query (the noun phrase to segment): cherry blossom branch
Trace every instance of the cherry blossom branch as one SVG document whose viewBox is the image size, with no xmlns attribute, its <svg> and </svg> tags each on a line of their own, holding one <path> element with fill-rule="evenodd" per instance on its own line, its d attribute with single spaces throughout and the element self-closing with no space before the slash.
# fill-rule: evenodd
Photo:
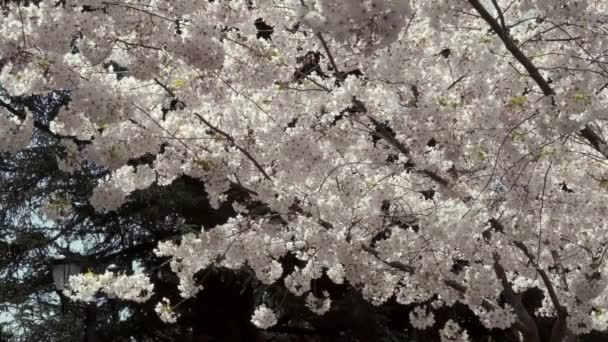
<svg viewBox="0 0 608 342">
<path fill-rule="evenodd" d="M 554 91 L 548 83 L 539 72 L 538 68 L 532 64 L 531 60 L 523 53 L 513 41 L 509 35 L 478 0 L 468 0 L 469 2 L 480 15 L 500 38 L 503 42 L 508 51 L 512 54 L 515 59 L 518 60 L 541 89 L 544 95 L 548 96 L 555 95 Z"/>
<path fill-rule="evenodd" d="M 549 294 L 549 296 L 555 309 L 558 314 L 558 318 L 553 327 L 551 342 L 559 342 L 561 337 L 566 335 L 571 336 L 571 332 L 566 329 L 566 318 L 568 314 L 566 307 L 561 304 L 556 291 L 546 271 L 539 266 L 534 256 L 522 241 L 513 241 L 513 245 L 521 251 L 522 251 L 541 278 Z M 505 285 L 505 280 L 502 280 L 504 269 L 500 273 L 502 266 L 498 263 L 499 259 L 498 253 L 494 255 L 495 263 L 495 270 L 504 287 Z M 504 228 L 500 222 L 495 219 L 491 219 L 490 223 L 494 229 L 504 234 Z M 505 295 L 508 301 L 513 300 L 518 301 L 517 297 L 510 297 L 505 286 Z M 507 278 L 505 278 L 508 286 L 513 293 Z M 554 258 L 558 259 L 555 252 Z M 500 269 L 496 269 L 497 265 Z M 567 282 L 565 284 L 567 288 Z"/>
<path fill-rule="evenodd" d="M 455 86 L 461 81 L 468 76 L 466 74 L 461 76 L 457 79 L 451 84 L 446 88 L 446 90 L 450 90 L 451 89 Z"/>
<path fill-rule="evenodd" d="M 26 39 L 25 28 L 24 30 L 25 25 L 23 19 L 21 8 L 21 4 L 18 0 L 17 4 L 18 12 L 20 18 L 21 28 L 22 37 L 23 43 L 24 46 L 23 47 L 25 51 L 27 48 Z"/>
<path fill-rule="evenodd" d="M 214 131 L 218 133 L 227 139 L 230 143 L 247 157 L 263 175 L 268 180 L 272 181 L 271 177 L 269 176 L 263 168 L 251 154 L 246 150 L 238 145 L 233 137 L 226 133 L 220 129 L 214 126 L 200 115 L 197 113 L 193 113 L 197 118 Z"/>
<path fill-rule="evenodd" d="M 155 83 L 161 87 L 173 98 L 177 97 L 176 96 L 174 92 L 163 83 L 157 78 L 154 78 Z"/>
<path fill-rule="evenodd" d="M 316 35 L 319 39 L 324 49 L 328 56 L 328 58 L 334 70 L 334 73 L 338 81 L 342 82 L 344 81 L 344 77 L 342 73 L 340 72 L 333 56 L 326 41 L 323 36 L 319 31 Z"/>
<path fill-rule="evenodd" d="M 513 41 L 506 30 L 503 29 L 478 0 L 468 0 L 469 2 L 500 38 L 506 48 L 513 56 L 526 70 L 530 76 L 537 84 L 541 89 L 545 96 L 552 96 L 556 94 L 553 89 L 540 73 L 538 69 L 531 61 Z M 521 249 L 527 255 L 529 260 L 535 265 L 537 271 L 546 286 L 554 306 L 558 313 L 558 319 L 553 328 L 552 341 L 557 341 L 553 338 L 558 338 L 560 332 L 568 332 L 565 334 L 570 334 L 566 326 L 565 318 L 567 315 L 567 310 L 561 304 L 545 271 L 536 264 L 533 257 L 527 250 L 522 242 L 515 242 L 517 247 Z M 605 142 L 593 130 L 588 123 L 584 129 L 579 132 L 594 148 L 608 158 L 608 153 L 604 153 L 600 147 Z M 494 267 L 499 278 L 503 278 L 503 286 L 509 283 L 500 272 L 500 268 L 495 267 L 501 265 L 496 262 Z"/>
<path fill-rule="evenodd" d="M 470 3 L 480 15 L 497 34 L 503 42 L 504 45 L 513 56 L 526 70 L 530 76 L 536 83 L 542 91 L 545 96 L 551 96 L 555 95 L 555 91 L 539 72 L 539 70 L 523 52 L 513 41 L 509 35 L 492 16 L 478 0 L 468 0 Z M 589 142 L 594 149 L 603 155 L 608 159 L 608 152 L 599 146 L 605 145 L 605 142 L 588 124 L 578 133 Z"/>
<path fill-rule="evenodd" d="M 561 304 L 558 296 L 552 283 L 545 270 L 540 267 L 533 256 L 522 241 L 514 241 L 513 244 L 524 253 L 541 278 L 548 292 L 553 305 L 557 313 L 558 317 L 552 328 L 551 342 L 561 342 L 565 337 L 567 341 L 573 338 L 573 334 L 567 328 L 566 321 L 568 314 L 566 307 Z"/>
<path fill-rule="evenodd" d="M 530 263 L 536 270 L 543 281 L 546 287 L 553 304 L 558 314 L 566 316 L 567 312 L 566 308 L 561 304 L 558 296 L 545 270 L 540 267 L 536 261 L 534 255 L 532 255 L 523 242 L 519 241 L 513 241 L 513 245 L 523 252 L 528 259 Z"/>
<path fill-rule="evenodd" d="M 562 283 L 562 285 L 566 291 L 569 291 L 569 288 L 567 280 L 566 275 L 565 269 L 560 259 L 559 255 L 556 250 L 551 250 L 551 254 L 560 275 L 560 279 Z"/>
<path fill-rule="evenodd" d="M 409 274 L 413 274 L 416 270 L 411 266 L 407 265 L 397 261 L 387 261 L 382 258 L 380 258 L 378 251 L 362 243 L 361 244 L 361 249 L 374 257 L 379 261 L 386 265 Z"/>
<path fill-rule="evenodd" d="M 503 287 L 503 293 L 508 303 L 513 307 L 518 318 L 523 325 L 519 327 L 525 342 L 540 342 L 540 338 L 536 324 L 524 306 L 520 297 L 516 295 L 509 281 L 505 270 L 500 263 L 500 256 L 495 252 L 493 256 L 494 262 L 493 267 L 496 275 L 501 282 Z"/>
<path fill-rule="evenodd" d="M 239 91 L 231 85 L 228 81 L 221 77 L 218 73 L 214 72 L 212 72 L 216 77 L 224 83 L 227 87 L 238 95 L 242 96 L 243 97 L 250 102 L 255 106 L 263 113 L 271 119 L 274 123 L 278 125 L 278 121 L 256 102 L 248 96 L 245 94 Z M 200 78 L 203 79 L 203 77 L 201 74 Z"/>
<path fill-rule="evenodd" d="M 62 139 L 69 139 L 79 146 L 90 144 L 90 142 L 85 140 L 81 140 L 74 136 L 64 135 L 59 135 L 53 132 L 48 126 L 41 123 L 37 120 L 34 119 L 34 127 L 54 138 L 59 140 Z M 14 107 L 0 99 L 0 106 L 3 107 L 10 113 L 21 120 L 25 120 L 26 114 L 14 108 Z"/>
<path fill-rule="evenodd" d="M 540 342 L 535 325 L 530 326 L 531 319 L 525 308 L 517 296 L 515 296 L 509 284 L 508 285 L 515 298 L 514 304 L 519 300 L 520 308 L 524 310 L 520 313 L 524 318 L 523 320 L 519 314 L 513 326 L 525 336 L 529 335 L 536 338 L 525 339 L 526 342 Z M 387 261 L 381 258 L 380 257 L 378 251 L 362 243 L 361 245 L 362 250 L 373 256 L 377 260 L 390 267 L 409 274 L 415 274 L 415 268 L 397 261 Z M 443 282 L 446 286 L 464 295 L 468 290 L 467 286 L 461 284 L 452 279 L 444 279 Z M 495 310 L 499 307 L 484 297 L 480 305 L 486 310 L 491 311 Z M 530 319 L 527 321 L 525 319 L 526 315 Z M 517 305 L 511 304 L 515 309 Z M 528 324 L 523 323 L 528 322 Z"/>
<path fill-rule="evenodd" d="M 498 6 L 497 0 L 492 0 L 492 3 L 497 11 L 499 19 L 500 19 L 500 23 L 503 29 L 506 31 L 508 30 L 508 27 L 505 22 L 504 16 L 502 10 L 499 5 Z"/>
<path fill-rule="evenodd" d="M 193 150 L 179 138 L 172 133 L 164 127 L 153 118 L 151 114 L 141 107 L 135 104 L 134 105 L 135 107 L 143 113 L 154 123 L 160 128 L 181 144 L 186 150 L 191 152 L 195 155 L 196 154 L 194 150 Z M 205 151 L 209 152 L 208 150 Z"/>
<path fill-rule="evenodd" d="M 309 89 L 311 90 L 324 91 L 330 93 L 331 93 L 331 89 L 330 89 L 323 85 L 318 82 L 312 78 L 310 77 L 310 73 L 315 70 L 311 68 L 308 72 L 304 73 L 298 70 L 296 70 L 296 72 L 294 76 L 300 76 L 310 81 L 314 84 L 321 88 L 322 89 Z M 286 84 L 283 86 L 287 89 L 298 90 L 305 90 L 303 89 L 288 88 Z M 287 84 L 292 81 L 291 80 L 287 81 Z"/>
<path fill-rule="evenodd" d="M 372 122 L 377 129 L 378 135 L 376 135 L 380 137 L 396 148 L 400 152 L 410 160 L 415 165 L 412 160 L 412 156 L 410 150 L 402 143 L 397 139 L 390 134 L 376 119 L 369 115 L 367 115 L 368 119 Z M 417 170 L 416 172 L 425 176 L 432 180 L 443 187 L 449 187 L 449 181 L 436 173 L 436 172 L 426 169 L 422 170 Z"/>
<path fill-rule="evenodd" d="M 176 20 L 174 19 L 168 18 L 158 14 L 145 10 L 132 6 L 131 5 L 127 3 L 113 2 L 105 2 L 105 1 L 101 4 L 108 6 L 116 6 L 137 11 L 148 15 L 151 17 L 155 17 L 169 22 L 173 22 Z"/>
<path fill-rule="evenodd" d="M 315 35 L 317 36 L 321 43 L 326 53 L 334 71 L 334 73 L 338 81 L 342 82 L 344 79 L 343 75 L 340 72 L 333 56 L 326 41 L 323 36 L 319 31 Z M 308 7 L 304 1 L 305 0 L 300 0 L 300 4 L 301 3 L 303 7 L 308 8 Z"/>
<path fill-rule="evenodd" d="M 544 205 L 544 200 L 548 176 L 552 166 L 552 161 L 547 168 L 547 169 L 544 176 L 543 182 L 543 186 L 541 196 L 541 203 L 539 211 L 539 223 L 538 240 L 537 259 L 541 258 L 540 257 L 541 248 L 542 232 L 542 224 Z"/>
</svg>

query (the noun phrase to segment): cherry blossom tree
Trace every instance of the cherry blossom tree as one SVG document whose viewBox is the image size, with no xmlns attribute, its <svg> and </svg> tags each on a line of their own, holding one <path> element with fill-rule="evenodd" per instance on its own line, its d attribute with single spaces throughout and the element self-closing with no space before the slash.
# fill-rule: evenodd
<svg viewBox="0 0 608 342">
<path fill-rule="evenodd" d="M 180 281 L 179 290 L 185 301 L 205 290 L 194 276 L 211 268 L 250 269 L 263 284 L 281 283 L 294 296 L 302 296 L 312 312 L 321 315 L 331 309 L 331 296 L 312 290 L 311 282 L 325 275 L 335 284 L 350 283 L 372 304 L 379 305 L 394 297 L 401 304 L 420 304 L 408 317 L 416 329 L 439 329 L 444 342 L 467 340 L 467 333 L 454 321 L 436 327 L 433 311 L 445 304 L 465 303 L 487 328 L 515 330 L 525 341 L 540 341 L 536 317 L 554 317 L 551 341 L 572 341 L 578 335 L 608 327 L 606 203 L 608 199 L 608 147 L 606 143 L 608 67 L 606 56 L 608 5 L 605 1 L 489 0 L 378 0 L 134 1 L 67 0 L 6 4 L 0 27 L 0 84 L 13 96 L 38 94 L 52 90 L 68 91 L 70 99 L 47 128 L 62 139 L 62 150 L 55 156 L 63 172 L 74 172 L 90 162 L 111 171 L 97 186 L 89 201 L 100 213 L 118 210 L 134 191 L 169 184 L 184 175 L 203 181 L 213 208 L 227 202 L 229 190 L 244 194 L 231 204 L 238 215 L 212 229 L 184 234 L 179 242 L 169 241 L 157 245 L 156 256 L 166 257 Z M 94 291 L 144 301 L 134 288 L 149 289 L 146 279 L 108 273 L 102 276 L 75 278 L 68 295 L 86 301 Z M 41 123 L 5 105 L 0 117 L 0 151 L 13 154 L 31 144 L 32 129 Z M 280 308 L 261 302 L 250 320 L 261 329 L 273 326 L 280 317 Z M 531 313 L 522 303 L 521 292 L 534 286 L 544 290 L 543 308 Z M 179 311 L 166 299 L 156 306 L 161 319 L 179 321 Z M 293 256 L 300 263 L 287 271 L 279 260 Z M 132 167 L 130 159 L 153 155 L 153 161 Z"/>
</svg>

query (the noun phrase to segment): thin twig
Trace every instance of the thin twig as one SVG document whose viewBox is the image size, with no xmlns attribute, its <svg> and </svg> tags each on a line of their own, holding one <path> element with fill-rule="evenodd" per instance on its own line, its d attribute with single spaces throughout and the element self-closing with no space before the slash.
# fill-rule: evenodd
<svg viewBox="0 0 608 342">
<path fill-rule="evenodd" d="M 542 228 L 542 223 L 544 204 L 544 199 L 546 187 L 548 176 L 549 173 L 552 165 L 551 161 L 546 171 L 544 176 L 543 187 L 541 195 L 541 205 L 539 213 L 539 223 L 538 242 L 537 259 L 539 259 L 541 250 Z"/>
<path fill-rule="evenodd" d="M 450 85 L 446 90 L 450 90 L 452 88 L 467 76 L 468 75 L 463 75 L 461 76 Z"/>
<path fill-rule="evenodd" d="M 157 79 L 159 78 L 154 78 L 155 83 L 162 87 L 171 97 L 175 98 L 176 96 L 174 92 L 164 84 Z"/>
<path fill-rule="evenodd" d="M 497 2 L 497 0 L 492 0 L 492 2 L 497 11 L 500 22 L 502 27 L 505 31 L 506 33 L 508 30 L 508 26 L 506 25 L 503 13 L 500 7 Z"/>
<path fill-rule="evenodd" d="M 218 133 L 227 139 L 230 143 L 247 157 L 264 176 L 268 180 L 272 181 L 271 177 L 269 176 L 263 168 L 257 161 L 248 151 L 236 144 L 236 143 L 233 137 L 218 128 L 214 126 L 208 121 L 198 113 L 193 113 L 197 118 L 214 131 Z"/>
<path fill-rule="evenodd" d="M 272 120 L 275 124 L 279 125 L 278 121 L 256 102 L 248 96 L 234 88 L 230 83 L 224 79 L 217 73 L 213 71 L 212 72 L 214 76 L 215 76 L 219 79 L 231 90 L 237 94 L 243 97 L 250 102 L 255 106 L 263 113 Z M 202 75 L 201 78 L 202 80 Z"/>
<path fill-rule="evenodd" d="M 24 50 L 28 49 L 27 48 L 26 40 L 26 36 L 24 26 L 25 25 L 24 23 L 22 14 L 20 1 L 17 1 L 17 6 L 21 24 L 21 29 L 23 42 L 24 46 Z"/>
<path fill-rule="evenodd" d="M 316 35 L 319 39 L 324 49 L 327 54 L 333 69 L 336 77 L 338 81 L 343 82 L 344 78 L 341 72 L 340 72 L 333 56 L 326 41 L 323 36 L 319 31 Z"/>
</svg>

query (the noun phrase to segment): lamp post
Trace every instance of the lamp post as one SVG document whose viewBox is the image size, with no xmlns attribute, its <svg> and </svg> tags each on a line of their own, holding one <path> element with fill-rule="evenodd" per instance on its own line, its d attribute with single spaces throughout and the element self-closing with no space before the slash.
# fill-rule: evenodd
<svg viewBox="0 0 608 342">
<path fill-rule="evenodd" d="M 62 256 L 53 259 L 51 263 L 51 271 L 56 290 L 58 291 L 60 297 L 62 309 L 62 313 L 65 313 L 65 308 L 68 300 L 63 293 L 70 276 L 82 273 L 85 267 L 86 261 L 84 257 L 75 254 L 68 257 Z M 84 342 L 96 342 L 97 340 L 95 333 L 96 319 L 96 305 L 94 302 L 87 305 L 86 309 Z"/>
<path fill-rule="evenodd" d="M 56 289 L 60 297 L 62 314 L 65 313 L 67 298 L 63 295 L 63 291 L 71 275 L 76 275 L 81 273 L 83 269 L 83 265 L 81 261 L 75 258 L 71 257 L 60 256 L 53 259 L 51 263 L 51 270 L 54 283 Z"/>
<path fill-rule="evenodd" d="M 82 273 L 84 266 L 81 260 L 73 257 L 69 258 L 64 256 L 61 256 L 53 259 L 51 269 L 52 267 L 52 274 L 54 283 L 57 291 L 63 291 L 68 280 L 71 275 L 76 275 Z"/>
</svg>

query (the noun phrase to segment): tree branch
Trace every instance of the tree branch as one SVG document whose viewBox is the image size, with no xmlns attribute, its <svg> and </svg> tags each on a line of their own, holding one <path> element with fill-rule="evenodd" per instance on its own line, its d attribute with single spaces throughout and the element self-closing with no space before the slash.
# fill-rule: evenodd
<svg viewBox="0 0 608 342">
<path fill-rule="evenodd" d="M 534 256 L 532 255 L 523 242 L 519 241 L 514 241 L 513 244 L 524 253 L 530 262 L 537 271 L 543 282 L 547 288 L 550 298 L 558 314 L 566 316 L 567 312 L 566 307 L 562 306 L 560 302 L 556 292 L 545 270 L 541 268 L 537 263 Z"/>
<path fill-rule="evenodd" d="M 483 6 L 478 0 L 468 0 L 469 2 L 480 15 L 497 34 L 503 42 L 506 48 L 512 55 L 526 70 L 530 76 L 540 88 L 545 96 L 551 96 L 555 95 L 555 91 L 539 72 L 539 70 L 514 42 L 509 35 Z M 588 123 L 583 130 L 579 131 L 579 135 L 583 137 L 590 143 L 593 148 L 607 158 L 608 158 L 608 152 L 605 153 L 600 147 L 600 144 L 606 144 L 601 137 L 595 133 Z"/>
<path fill-rule="evenodd" d="M 492 2 L 494 6 L 497 11 L 499 19 L 500 19 L 500 23 L 502 27 L 505 32 L 508 32 L 508 26 L 506 25 L 503 13 L 500 7 L 497 2 L 497 0 L 492 0 Z"/>
<path fill-rule="evenodd" d="M 545 270 L 538 265 L 533 255 L 529 251 L 523 242 L 519 241 L 514 241 L 513 244 L 524 253 L 539 275 L 545 286 L 546 287 L 553 305 L 558 315 L 557 319 L 552 328 L 551 342 L 559 342 L 564 339 L 568 340 L 572 338 L 573 334 L 567 328 L 567 323 L 566 321 L 568 314 L 566 307 L 561 304 L 559 298 L 555 289 Z"/>
<path fill-rule="evenodd" d="M 214 126 L 200 115 L 197 113 L 193 113 L 197 118 L 214 131 L 218 133 L 227 139 L 230 143 L 247 157 L 264 176 L 264 177 L 270 181 L 272 181 L 271 177 L 267 174 L 263 168 L 257 161 L 248 151 L 236 144 L 236 143 L 233 137 L 218 128 Z"/>
<path fill-rule="evenodd" d="M 415 274 L 415 268 L 397 261 L 390 262 L 380 258 L 379 253 L 371 247 L 361 244 L 363 250 L 371 255 L 379 261 L 388 266 L 409 274 Z M 459 283 L 451 279 L 444 279 L 443 282 L 446 286 L 453 289 L 458 292 L 462 294 L 466 293 L 468 289 L 466 286 Z M 498 307 L 488 300 L 484 298 L 481 303 L 482 307 L 489 311 L 494 310 Z M 522 322 L 518 320 L 516 323 L 516 327 L 519 329 L 523 328 Z"/>
<path fill-rule="evenodd" d="M 480 15 L 490 26 L 503 42 L 508 51 L 512 54 L 515 59 L 518 60 L 541 89 L 544 95 L 548 96 L 555 95 L 554 91 L 530 60 L 518 47 L 513 41 L 505 30 L 501 26 L 483 6 L 478 0 L 468 0 L 469 2 Z"/>
<path fill-rule="evenodd" d="M 316 33 L 316 35 L 319 39 L 324 49 L 327 54 L 333 69 L 334 69 L 334 73 L 338 81 L 342 82 L 344 81 L 344 77 L 342 73 L 339 70 L 334 58 L 329 49 L 329 47 L 327 43 L 321 33 L 319 32 L 320 33 Z"/>
<path fill-rule="evenodd" d="M 397 261 L 392 261 L 390 262 L 380 258 L 378 252 L 374 249 L 362 243 L 361 248 L 366 252 L 374 257 L 379 261 L 386 265 L 409 274 L 413 274 L 416 270 L 411 266 L 407 265 Z"/>
<path fill-rule="evenodd" d="M 520 331 L 523 335 L 525 342 L 540 342 L 540 338 L 536 324 L 522 303 L 520 297 L 516 295 L 509 282 L 506 272 L 500 262 L 500 257 L 496 252 L 493 256 L 494 260 L 494 270 L 496 275 L 501 282 L 503 287 L 503 293 L 508 303 L 513 307 L 518 318 L 521 322 Z"/>
<path fill-rule="evenodd" d="M 63 139 L 69 139 L 73 141 L 79 146 L 90 144 L 90 142 L 85 140 L 81 140 L 73 136 L 65 136 L 59 135 L 51 131 L 50 127 L 41 123 L 34 119 L 34 127 L 41 131 L 58 140 Z M 4 108 L 11 114 L 15 116 L 21 120 L 26 120 L 26 113 L 16 109 L 9 104 L 5 102 L 0 99 L 0 106 Z"/>
</svg>

